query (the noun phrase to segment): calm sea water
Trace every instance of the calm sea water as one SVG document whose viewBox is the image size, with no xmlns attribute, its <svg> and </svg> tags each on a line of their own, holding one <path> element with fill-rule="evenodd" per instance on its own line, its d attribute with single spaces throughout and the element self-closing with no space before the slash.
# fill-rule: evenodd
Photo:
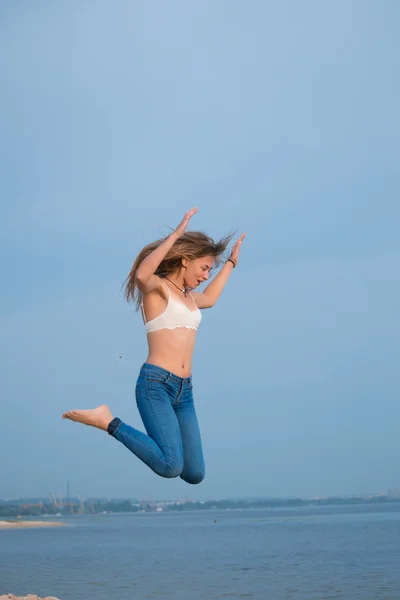
<svg viewBox="0 0 400 600">
<path fill-rule="evenodd" d="M 285 510 L 211 511 L 206 512 L 87 516 L 66 519 L 72 526 L 62 528 L 22 530 L 0 530 L 0 593 L 54 595 L 63 600 L 140 600 L 149 599 L 172 600 L 230 600 L 242 598 L 262 600 L 321 600 L 337 598 L 349 600 L 400 600 L 400 504 L 387 505 Z"/>
</svg>

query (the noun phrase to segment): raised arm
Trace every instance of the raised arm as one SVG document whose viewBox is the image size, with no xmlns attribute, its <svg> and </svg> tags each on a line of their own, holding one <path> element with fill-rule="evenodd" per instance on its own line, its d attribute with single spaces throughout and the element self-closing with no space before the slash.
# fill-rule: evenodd
<svg viewBox="0 0 400 600">
<path fill-rule="evenodd" d="M 233 246 L 229 259 L 225 263 L 219 272 L 211 282 L 205 289 L 203 293 L 197 292 L 193 294 L 195 300 L 198 308 L 209 308 L 215 305 L 221 294 L 232 271 L 235 267 L 238 261 L 241 245 L 246 233 L 243 233 Z"/>
<path fill-rule="evenodd" d="M 135 280 L 140 291 L 145 294 L 157 289 L 160 285 L 159 278 L 155 274 L 156 270 L 164 259 L 168 252 L 179 238 L 182 236 L 187 226 L 190 219 L 198 210 L 197 208 L 193 208 L 185 214 L 181 222 L 172 234 L 165 239 L 160 245 L 143 260 L 137 270 Z"/>
</svg>

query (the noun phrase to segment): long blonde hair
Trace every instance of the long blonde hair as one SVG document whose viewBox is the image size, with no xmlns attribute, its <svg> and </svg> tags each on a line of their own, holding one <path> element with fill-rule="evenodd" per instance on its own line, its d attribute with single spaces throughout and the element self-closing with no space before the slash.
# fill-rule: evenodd
<svg viewBox="0 0 400 600">
<path fill-rule="evenodd" d="M 165 276 L 175 271 L 181 267 L 183 257 L 190 261 L 207 256 L 213 256 L 215 261 L 215 265 L 219 266 L 221 258 L 233 236 L 234 233 L 226 235 L 220 240 L 216 242 L 205 233 L 196 231 L 186 231 L 182 236 L 178 238 L 154 273 L 159 276 Z M 128 276 L 123 285 L 125 285 L 125 297 L 127 301 L 136 302 L 136 311 L 141 305 L 142 295 L 136 284 L 136 273 L 142 261 L 164 242 L 166 238 L 162 238 L 147 245 L 140 251 L 135 260 Z"/>
</svg>

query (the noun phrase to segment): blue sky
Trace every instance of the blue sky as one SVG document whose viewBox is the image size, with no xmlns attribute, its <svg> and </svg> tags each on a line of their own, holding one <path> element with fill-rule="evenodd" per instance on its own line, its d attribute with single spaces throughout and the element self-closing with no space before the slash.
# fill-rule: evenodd
<svg viewBox="0 0 400 600">
<path fill-rule="evenodd" d="M 2 427 L 0 473 L 0 497 L 65 492 L 68 478 L 72 494 L 172 498 L 346 494 L 400 488 L 399 383 L 399 225 L 400 43 L 398 38 L 399 4 L 393 0 L 322 3 L 315 0 L 293 1 L 117 2 L 6 2 L 0 7 L 0 145 L 1 227 L 0 366 Z M 63 411 L 108 403 L 115 415 L 141 428 L 134 400 L 135 377 L 146 356 L 146 341 L 140 317 L 123 300 L 120 288 L 138 251 L 148 242 L 167 233 L 191 206 L 200 206 L 191 226 L 218 237 L 231 230 L 247 231 L 240 262 L 217 306 L 204 313 L 194 360 L 194 385 L 207 465 L 207 479 L 198 487 L 157 477 L 116 441 L 101 432 L 60 420 Z"/>
</svg>

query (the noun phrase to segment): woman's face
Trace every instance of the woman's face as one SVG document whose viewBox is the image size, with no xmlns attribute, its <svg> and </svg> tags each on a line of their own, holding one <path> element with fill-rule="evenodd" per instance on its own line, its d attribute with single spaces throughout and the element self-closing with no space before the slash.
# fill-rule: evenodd
<svg viewBox="0 0 400 600">
<path fill-rule="evenodd" d="M 185 272 L 185 282 L 187 286 L 191 289 L 198 287 L 202 282 L 208 280 L 212 269 L 214 264 L 214 256 L 206 256 L 192 261 L 188 261 Z"/>
</svg>

